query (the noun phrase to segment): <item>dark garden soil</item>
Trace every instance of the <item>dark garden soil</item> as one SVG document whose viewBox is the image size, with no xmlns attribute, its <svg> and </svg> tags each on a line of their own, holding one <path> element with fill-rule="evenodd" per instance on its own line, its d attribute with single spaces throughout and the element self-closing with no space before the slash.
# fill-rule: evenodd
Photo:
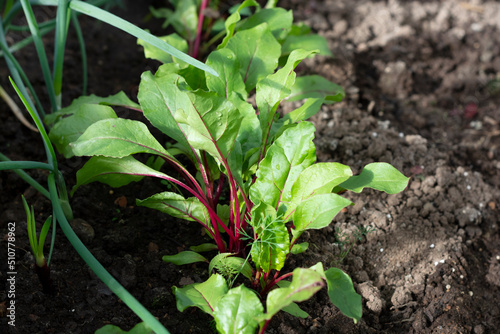
<svg viewBox="0 0 500 334">
<path fill-rule="evenodd" d="M 319 1 L 287 0 L 279 3 L 284 7 L 293 9 L 297 21 L 304 21 L 328 39 L 334 58 L 318 57 L 299 66 L 298 72 L 320 74 L 344 87 L 347 96 L 344 102 L 325 107 L 312 119 L 317 127 L 316 143 L 319 161 L 335 161 L 350 165 L 356 173 L 366 164 L 375 161 L 388 161 L 412 179 L 402 194 L 390 196 L 368 191 L 358 195 L 347 195 L 357 204 L 337 216 L 330 227 L 304 234 L 303 240 L 315 245 L 287 265 L 286 271 L 299 266 L 307 267 L 321 261 L 327 266 L 339 266 L 352 277 L 356 289 L 363 297 L 363 318 L 356 326 L 329 303 L 325 290 L 300 306 L 311 315 L 303 320 L 281 313 L 272 320 L 268 333 L 497 333 L 500 329 L 500 237 L 499 229 L 500 183 L 500 2 L 478 0 L 406 1 L 330 0 Z M 152 210 L 135 207 L 135 198 L 144 198 L 160 190 L 160 186 L 149 179 L 117 190 L 98 183 L 82 187 L 71 200 L 76 218 L 75 227 L 85 243 L 102 264 L 173 333 L 211 333 L 211 318 L 194 308 L 178 313 L 171 287 L 203 281 L 207 276 L 207 265 L 175 266 L 161 261 L 161 255 L 176 253 L 204 240 L 198 225 L 179 222 Z M 30 252 L 20 194 L 34 205 L 38 223 L 51 213 L 51 203 L 12 173 L 0 172 L 0 280 L 6 283 L 7 222 L 16 222 L 16 327 L 7 326 L 5 290 L 0 293 L 1 333 L 8 327 L 11 333 L 91 333 L 109 322 L 128 330 L 140 320 L 90 271 L 62 234 L 58 233 L 51 266 L 56 293 L 52 296 L 45 295 L 32 268 L 33 258 Z M 89 50 L 90 92 L 104 97 L 122 90 L 135 99 L 140 74 L 146 70 L 154 70 L 159 64 L 144 59 L 134 39 L 108 26 L 84 19 L 85 35 Z M 0 102 L 0 151 L 14 160 L 46 160 L 38 135 L 21 125 L 4 104 Z M 66 104 L 80 93 L 80 65 L 77 47 L 73 38 L 68 44 Z M 142 22 L 147 13 L 146 2 L 129 1 L 129 8 L 116 12 L 161 35 L 159 22 Z M 336 229 L 352 236 L 358 227 L 375 228 L 342 259 Z M 38 86 L 42 83 L 33 49 L 26 49 L 20 57 Z M 75 172 L 83 163 L 82 159 L 61 160 L 60 164 L 70 188 L 75 182 Z M 2 87 L 9 87 L 5 68 L 0 68 Z M 42 183 L 46 172 L 32 171 L 31 175 Z"/>
</svg>

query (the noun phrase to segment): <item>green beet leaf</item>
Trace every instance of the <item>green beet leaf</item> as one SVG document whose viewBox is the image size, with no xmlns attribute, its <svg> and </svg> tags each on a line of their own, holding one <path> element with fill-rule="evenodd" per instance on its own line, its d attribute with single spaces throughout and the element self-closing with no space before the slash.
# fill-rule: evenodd
<svg viewBox="0 0 500 334">
<path fill-rule="evenodd" d="M 142 75 L 139 94 L 139 100 L 146 116 L 154 126 L 177 141 L 188 155 L 191 150 L 191 155 L 195 154 L 195 149 L 205 150 L 223 164 L 233 147 L 241 121 L 241 117 L 231 102 L 222 97 L 217 96 L 216 93 L 199 91 L 191 92 L 179 88 L 183 81 L 177 74 L 167 75 L 160 77 L 154 77 L 148 71 Z"/>
<path fill-rule="evenodd" d="M 297 49 L 318 50 L 320 55 L 328 56 L 332 56 L 327 40 L 322 36 L 314 34 L 310 34 L 306 35 L 288 35 L 285 40 L 282 46 L 282 55 L 287 55 Z"/>
<path fill-rule="evenodd" d="M 217 245 L 210 243 L 206 243 L 196 246 L 191 246 L 189 247 L 192 251 L 197 252 L 205 252 L 217 250 Z"/>
<path fill-rule="evenodd" d="M 211 275 L 208 280 L 202 283 L 197 283 L 188 285 L 182 288 L 172 287 L 177 301 L 177 309 L 182 312 L 189 307 L 197 307 L 214 317 L 214 310 L 223 296 L 227 295 L 228 289 L 225 279 L 219 274 Z"/>
<path fill-rule="evenodd" d="M 263 23 L 253 28 L 237 32 L 228 42 L 227 47 L 234 52 L 240 64 L 240 73 L 245 83 L 247 92 L 253 90 L 261 79 L 274 72 L 278 64 L 278 60 L 281 53 L 281 47 L 272 34 L 267 24 Z"/>
<path fill-rule="evenodd" d="M 226 35 L 221 43 L 218 47 L 218 49 L 224 48 L 228 44 L 229 39 L 233 37 L 235 28 L 237 23 L 240 22 L 241 18 L 240 12 L 246 8 L 252 6 L 256 6 L 254 7 L 260 8 L 259 3 L 254 0 L 245 0 L 237 9 L 236 11 L 229 16 L 226 20 L 224 24 L 225 25 Z"/>
<path fill-rule="evenodd" d="M 238 93 L 242 100 L 246 100 L 248 95 L 245 89 L 245 85 L 239 71 L 239 63 L 233 51 L 229 49 L 225 48 L 212 52 L 207 59 L 206 64 L 214 69 L 219 75 L 219 77 L 209 74 L 206 75 L 206 83 L 209 90 L 217 93 L 221 97 L 230 98 L 233 93 Z"/>
<path fill-rule="evenodd" d="M 303 242 L 305 243 L 295 244 L 293 245 L 291 251 L 290 249 L 290 253 L 294 254 L 298 254 L 302 253 L 308 249 L 309 245 L 309 243 L 307 242 Z"/>
<path fill-rule="evenodd" d="M 75 155 L 80 156 L 87 156 L 100 155 L 119 158 L 137 153 L 149 153 L 173 158 L 151 134 L 144 123 L 126 119 L 117 118 L 115 119 L 105 119 L 97 122 L 88 127 L 84 133 L 79 137 L 77 141 L 70 144 Z"/>
<path fill-rule="evenodd" d="M 255 292 L 242 285 L 232 289 L 220 299 L 215 308 L 214 312 L 214 316 L 216 323 L 216 327 L 219 333 L 224 334 L 254 334 L 259 324 L 257 318 L 262 316 L 263 310 L 263 306 Z"/>
<path fill-rule="evenodd" d="M 355 292 L 352 281 L 348 275 L 338 268 L 330 268 L 324 272 L 328 287 L 328 294 L 331 301 L 343 314 L 353 319 L 356 324 L 361 319 L 362 313 L 362 305 L 361 296 Z"/>
<path fill-rule="evenodd" d="M 126 94 L 122 91 L 118 92 L 120 93 L 106 97 L 99 97 L 95 95 L 83 96 L 76 98 L 69 106 L 62 109 L 56 112 L 49 114 L 45 117 L 44 121 L 47 125 L 52 126 L 55 122 L 59 121 L 62 117 L 74 114 L 82 105 L 89 104 L 96 104 L 112 106 L 118 106 L 133 109 L 140 109 L 139 105 L 128 98 Z"/>
<path fill-rule="evenodd" d="M 94 156 L 76 173 L 77 181 L 71 192 L 71 196 L 80 186 L 96 181 L 107 184 L 113 187 L 120 187 L 128 184 L 132 182 L 136 182 L 140 180 L 145 176 L 156 177 L 166 179 L 170 178 L 167 175 L 157 171 L 147 166 L 130 156 L 121 158 L 117 158 L 98 156 Z"/>
<path fill-rule="evenodd" d="M 278 288 L 271 291 L 267 296 L 266 305 L 267 312 L 263 315 L 262 320 L 269 320 L 277 313 L 284 308 L 294 302 L 299 302 L 304 301 L 310 298 L 325 285 L 321 274 L 312 269 L 301 268 L 297 268 L 293 271 L 292 282 L 288 287 Z"/>
<path fill-rule="evenodd" d="M 338 212 L 348 205 L 352 205 L 352 202 L 343 197 L 333 193 L 329 193 L 327 194 L 321 194 L 313 196 L 301 202 L 297 207 L 293 215 L 293 222 L 295 227 L 294 236 L 295 241 L 302 231 L 309 229 L 320 229 L 329 225 Z"/>
<path fill-rule="evenodd" d="M 303 76 L 297 78 L 289 96 L 287 97 L 286 101 L 296 101 L 308 98 L 325 98 L 325 102 L 340 102 L 345 97 L 345 93 L 341 86 L 337 85 L 318 75 L 312 75 L 308 76 Z"/>
<path fill-rule="evenodd" d="M 162 50 L 150 44 L 139 39 L 136 44 L 143 46 L 144 50 L 145 57 L 152 59 L 157 60 L 163 63 L 169 63 L 174 62 L 178 63 L 183 67 L 189 66 L 188 64 L 174 57 Z M 166 36 L 158 37 L 158 38 L 164 41 L 168 44 L 180 51 L 186 53 L 188 52 L 188 45 L 185 39 L 174 33 Z"/>
<path fill-rule="evenodd" d="M 294 71 L 295 67 L 306 57 L 313 52 L 300 49 L 292 52 L 289 57 L 286 65 L 275 73 L 270 75 L 258 82 L 256 96 L 256 102 L 259 112 L 259 117 L 264 138 L 263 137 L 263 142 L 267 144 L 268 138 L 267 138 L 278 107 L 279 103 L 291 93 L 291 88 L 295 81 L 296 75 Z"/>
<path fill-rule="evenodd" d="M 241 274 L 247 278 L 251 279 L 253 272 L 252 268 L 246 259 L 238 257 L 233 257 L 234 254 L 230 253 L 220 253 L 211 260 L 209 264 L 209 273 L 212 274 L 213 270 L 216 269 L 225 277 L 228 278 Z"/>
<path fill-rule="evenodd" d="M 324 102 L 324 98 L 308 98 L 302 106 L 283 116 L 282 121 L 284 123 L 294 123 L 309 119 L 311 117 L 317 113 L 320 109 Z"/>
<path fill-rule="evenodd" d="M 275 38 L 279 41 L 284 40 L 290 31 L 292 26 L 293 19 L 293 15 L 292 10 L 288 11 L 282 8 L 265 8 L 257 12 L 244 21 L 239 30 L 243 30 L 250 29 L 262 23 L 267 23 L 271 32 Z M 295 48 L 296 49 L 302 48 L 300 46 Z"/>
<path fill-rule="evenodd" d="M 166 255 L 162 257 L 162 260 L 168 263 L 172 263 L 176 265 L 182 265 L 194 263 L 199 262 L 209 262 L 206 258 L 199 254 L 195 252 L 191 251 L 183 251 L 175 255 Z"/>
<path fill-rule="evenodd" d="M 339 163 L 335 163 L 317 163 L 306 168 L 298 177 L 291 189 L 291 197 L 289 203 L 283 202 L 287 209 L 285 214 L 286 220 L 288 219 L 300 203 L 314 195 L 330 193 L 334 187 L 348 179 L 352 174 L 350 167 Z"/>
<path fill-rule="evenodd" d="M 162 192 L 143 200 L 136 200 L 136 205 L 152 208 L 168 214 L 174 217 L 190 221 L 196 221 L 201 223 L 205 226 L 210 227 L 210 217 L 207 208 L 195 197 L 184 198 L 182 195 L 171 192 Z"/>
<path fill-rule="evenodd" d="M 305 319 L 309 316 L 309 314 L 301 309 L 295 302 L 293 302 L 288 305 L 282 308 L 281 310 L 290 314 L 297 317 Z M 281 288 L 287 288 L 291 285 L 291 281 L 282 280 L 277 283 L 277 285 Z"/>
<path fill-rule="evenodd" d="M 89 126 L 98 121 L 105 119 L 117 118 L 116 114 L 111 107 L 105 105 L 91 104 L 83 104 L 78 107 L 76 112 L 72 116 L 61 119 L 53 126 L 49 134 L 49 137 L 60 153 L 64 154 L 64 158 L 70 158 L 74 155 L 71 147 L 69 144 L 77 140 L 85 131 Z"/>
<path fill-rule="evenodd" d="M 406 177 L 394 167 L 387 163 L 372 163 L 365 166 L 360 174 L 361 175 L 353 176 L 339 185 L 340 190 L 345 189 L 359 193 L 366 187 L 385 192 L 389 194 L 395 194 L 404 190 L 408 184 L 409 178 Z"/>
<path fill-rule="evenodd" d="M 301 122 L 295 126 L 287 129 L 283 133 L 269 148 L 264 159 L 260 163 L 255 183 L 250 187 L 250 198 L 255 205 L 261 201 L 277 208 L 281 200 L 286 201 L 290 201 L 290 192 L 292 185 L 303 170 L 315 162 L 316 158 L 315 147 L 312 141 L 314 137 L 315 128 L 313 124 L 306 122 Z"/>
<path fill-rule="evenodd" d="M 198 21 L 198 14 L 197 14 L 199 2 L 198 0 L 184 0 L 180 1 L 171 1 L 175 7 L 175 12 L 167 8 L 162 8 L 156 9 L 150 6 L 150 10 L 153 16 L 157 18 L 164 18 L 165 20 L 162 26 L 164 29 L 172 25 L 176 31 L 180 33 L 184 38 L 191 41 L 195 39 Z"/>
</svg>

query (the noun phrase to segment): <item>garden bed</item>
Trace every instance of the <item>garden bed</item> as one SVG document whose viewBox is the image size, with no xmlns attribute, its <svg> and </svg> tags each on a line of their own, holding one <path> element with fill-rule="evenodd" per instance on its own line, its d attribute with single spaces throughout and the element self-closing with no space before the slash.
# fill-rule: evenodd
<svg viewBox="0 0 500 334">
<path fill-rule="evenodd" d="M 500 92 L 498 86 L 500 70 L 500 4 L 492 1 L 339 1 L 320 1 L 282 1 L 280 5 L 294 10 L 295 20 L 304 21 L 329 41 L 334 58 L 319 57 L 303 62 L 296 71 L 300 73 L 318 73 L 343 86 L 347 96 L 343 102 L 324 108 L 312 119 L 318 129 L 315 140 L 319 161 L 335 161 L 351 166 L 357 172 L 368 163 L 376 161 L 389 162 L 411 178 L 408 189 L 397 195 L 387 195 L 369 191 L 351 197 L 356 204 L 337 216 L 330 228 L 304 233 L 304 240 L 316 245 L 287 264 L 284 270 L 310 266 L 321 260 L 326 267 L 338 265 L 352 277 L 356 289 L 363 297 L 363 319 L 356 325 L 329 303 L 325 290 L 300 306 L 311 315 L 305 319 L 298 319 L 282 312 L 271 321 L 267 333 L 494 333 L 500 326 L 500 237 L 499 233 L 500 163 Z M 155 211 L 135 206 L 135 198 L 144 198 L 160 191 L 159 185 L 148 179 L 116 190 L 98 183 L 82 187 L 71 200 L 81 238 L 98 260 L 173 333 L 207 333 L 212 323 L 210 317 L 193 308 L 178 313 L 171 287 L 204 281 L 207 276 L 207 265 L 196 264 L 179 267 L 162 262 L 161 255 L 177 253 L 198 242 L 203 230 L 198 225 L 181 222 Z M 61 233 L 57 237 L 51 268 L 56 291 L 54 296 L 45 296 L 33 270 L 21 193 L 34 205 L 39 222 L 51 213 L 51 203 L 13 174 L 2 172 L 0 176 L 0 226 L 2 235 L 6 235 L 8 222 L 16 222 L 17 271 L 16 292 L 16 327 L 8 327 L 12 333 L 91 333 L 109 322 L 127 330 L 140 321 L 87 267 Z M 85 35 L 89 50 L 90 92 L 103 97 L 121 90 L 135 98 L 141 72 L 156 69 L 157 64 L 145 59 L 135 39 L 90 19 L 85 19 Z M 36 134 L 23 127 L 4 105 L 0 103 L 0 150 L 12 159 L 44 161 L 44 150 Z M 65 70 L 67 76 L 66 103 L 79 94 L 79 58 L 76 45 L 69 43 Z M 342 259 L 337 230 L 350 235 L 360 226 L 375 228 Z M 129 1 L 128 9 L 116 13 L 161 35 L 158 22 L 143 23 L 148 8 Z M 75 183 L 75 173 L 85 159 L 60 160 L 61 168 L 70 187 Z M 30 174 L 40 181 L 47 177 L 44 171 L 35 171 Z M 27 62 L 32 62 L 33 49 L 23 50 Z M 2 86 L 7 88 L 6 69 L 1 67 Z M 0 280 L 6 280 L 6 264 L 3 260 Z M 2 313 L 2 327 L 8 321 Z M 2 293 L 0 303 L 7 298 Z"/>
</svg>

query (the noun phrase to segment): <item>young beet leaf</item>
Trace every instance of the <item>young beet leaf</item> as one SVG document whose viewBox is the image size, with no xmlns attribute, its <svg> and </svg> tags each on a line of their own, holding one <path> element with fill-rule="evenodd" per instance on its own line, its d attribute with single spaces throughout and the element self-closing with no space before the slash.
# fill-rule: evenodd
<svg viewBox="0 0 500 334">
<path fill-rule="evenodd" d="M 208 262 L 210 276 L 207 281 L 174 289 L 179 311 L 194 306 L 213 316 L 220 333 L 247 333 L 264 332 L 271 318 L 281 310 L 303 317 L 308 316 L 295 304 L 310 298 L 323 287 L 327 287 L 330 300 L 347 316 L 357 322 L 361 316 L 361 298 L 355 291 L 348 275 L 336 268 L 323 269 L 321 262 L 310 268 L 296 268 L 291 272 L 281 272 L 289 256 L 306 251 L 309 244 L 297 242 L 304 231 L 328 226 L 339 211 L 353 203 L 338 194 L 347 190 L 358 192 L 367 187 L 393 194 L 402 191 L 409 180 L 393 167 L 385 163 L 367 164 L 359 176 L 353 176 L 350 167 L 337 163 L 316 163 L 316 150 L 313 142 L 315 126 L 306 120 L 317 112 L 322 104 L 340 101 L 345 94 L 340 87 L 318 76 L 296 77 L 295 68 L 304 59 L 318 52 L 308 46 L 305 50 L 298 47 L 300 38 L 291 38 L 290 32 L 302 37 L 309 32 L 294 26 L 288 18 L 289 12 L 276 8 L 261 10 L 256 2 L 247 0 L 226 21 L 226 35 L 218 49 L 208 55 L 207 64 L 218 72 L 219 76 L 204 73 L 186 64 L 173 63 L 174 59 L 168 58 L 155 74 L 148 72 L 142 74 L 138 97 L 140 108 L 149 123 L 171 138 L 174 143 L 164 147 L 152 136 L 144 123 L 118 118 L 114 113 L 101 117 L 95 104 L 86 104 L 85 108 L 95 108 L 95 118 L 85 117 L 84 133 L 71 143 L 69 154 L 93 156 L 77 174 L 77 187 L 95 181 L 118 187 L 146 176 L 166 181 L 176 187 L 144 199 L 138 199 L 136 204 L 158 210 L 176 218 L 199 223 L 214 241 L 174 255 L 165 255 L 162 260 L 180 265 L 196 262 Z M 171 169 L 162 168 L 160 164 L 145 164 L 134 158 L 135 154 L 149 154 L 163 160 Z M 304 101 L 300 107 L 284 116 L 279 113 L 280 104 L 285 100 Z M 258 7 L 254 15 L 242 20 L 239 11 L 247 6 Z M 197 253 L 215 249 L 220 253 L 210 261 Z M 63 120 L 67 126 L 82 119 L 78 111 Z M 243 278 L 249 278 L 249 284 L 232 287 Z M 257 109 L 247 100 L 253 94 Z M 59 138 L 56 130 L 53 140 Z"/>
</svg>

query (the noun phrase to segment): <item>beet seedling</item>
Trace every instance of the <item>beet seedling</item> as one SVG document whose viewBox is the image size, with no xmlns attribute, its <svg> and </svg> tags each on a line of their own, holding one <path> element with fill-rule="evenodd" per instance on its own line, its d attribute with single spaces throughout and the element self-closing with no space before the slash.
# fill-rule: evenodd
<svg viewBox="0 0 500 334">
<path fill-rule="evenodd" d="M 308 244 L 297 242 L 305 231 L 327 227 L 339 211 L 353 203 L 338 194 L 347 190 L 360 192 L 367 187 L 393 194 L 403 191 L 409 180 L 388 163 L 373 163 L 366 166 L 359 175 L 353 176 L 350 168 L 337 162 L 316 163 L 316 150 L 313 142 L 315 126 L 306 120 L 317 113 L 323 103 L 339 102 L 345 95 L 340 87 L 316 75 L 297 77 L 294 69 L 302 60 L 315 54 L 316 50 L 300 48 L 300 43 L 292 43 L 300 32 L 292 26 L 291 13 L 279 8 L 260 9 L 255 1 L 246 0 L 226 22 L 226 35 L 219 47 L 208 56 L 206 63 L 220 75 L 216 76 L 170 58 L 153 74 L 146 71 L 141 78 L 137 105 L 122 95 L 101 99 L 94 97 L 80 99 L 54 115 L 60 119 L 51 130 L 51 137 L 66 155 L 92 156 L 77 174 L 77 183 L 72 192 L 84 185 L 98 180 L 116 188 L 149 176 L 172 185 L 168 190 L 137 201 L 137 205 L 156 209 L 177 218 L 199 223 L 213 240 L 212 244 L 199 246 L 192 250 L 162 257 L 166 261 L 179 265 L 204 261 L 209 263 L 210 276 L 205 282 L 174 289 L 179 311 L 194 306 L 213 316 L 220 333 L 263 333 L 272 317 L 281 310 L 303 317 L 308 315 L 295 304 L 308 299 L 325 286 L 331 301 L 344 314 L 356 322 L 362 317 L 361 297 L 355 291 L 348 275 L 338 268 L 324 269 L 321 262 L 309 268 L 296 268 L 291 272 L 282 272 L 288 257 L 307 250 Z M 175 141 L 165 146 L 159 143 L 143 122 L 118 118 L 110 105 L 119 105 L 141 110 L 148 122 Z M 287 101 L 304 101 L 299 108 L 283 116 L 278 112 L 279 104 Z M 256 13 L 243 21 L 238 11 L 249 5 L 258 7 Z M 209 262 L 200 252 L 217 249 L 220 253 Z M 148 154 L 155 157 L 144 164 L 135 158 L 135 154 Z M 250 279 L 247 285 L 234 286 L 239 275 Z M 256 108 L 247 99 L 254 91 Z M 163 168 L 165 162 L 171 169 Z"/>
</svg>

